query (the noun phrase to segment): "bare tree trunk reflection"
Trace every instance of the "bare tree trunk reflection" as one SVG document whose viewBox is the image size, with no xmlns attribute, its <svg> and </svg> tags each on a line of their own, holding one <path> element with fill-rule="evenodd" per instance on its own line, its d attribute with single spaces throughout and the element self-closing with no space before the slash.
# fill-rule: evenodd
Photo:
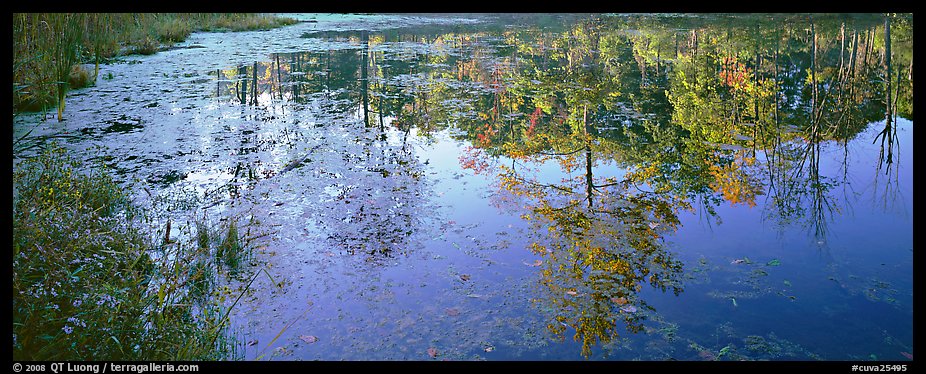
<svg viewBox="0 0 926 374">
<path fill-rule="evenodd" d="M 810 162 L 809 169 L 809 185 L 812 191 L 811 202 L 811 213 L 810 224 L 814 231 L 814 236 L 820 241 L 826 239 L 827 219 L 827 213 L 832 214 L 833 210 L 826 194 L 827 187 L 820 177 L 821 137 L 818 111 L 820 111 L 819 92 L 816 75 L 817 67 L 817 36 L 814 23 L 811 22 L 812 43 L 811 70 L 812 95 L 811 102 L 811 125 L 810 144 L 808 144 L 808 150 Z"/>
<path fill-rule="evenodd" d="M 834 184 L 820 173 L 822 149 L 822 144 L 825 138 L 821 132 L 821 122 L 823 109 L 819 92 L 818 71 L 819 67 L 817 63 L 818 49 L 816 26 L 811 19 L 810 30 L 810 46 L 809 95 L 810 107 L 806 115 L 807 125 L 804 129 L 804 137 L 807 144 L 801 148 L 798 154 L 789 153 L 788 148 L 781 143 L 781 131 L 779 127 L 774 154 L 768 165 L 770 178 L 769 183 L 769 193 L 772 203 L 768 207 L 774 210 L 773 215 L 783 222 L 804 218 L 808 229 L 812 231 L 817 243 L 826 244 L 829 219 L 836 211 L 829 192 Z M 776 93 L 775 101 L 776 113 L 780 104 Z M 778 52 L 776 47 L 776 79 L 777 77 L 777 56 Z"/>
<path fill-rule="evenodd" d="M 278 53 L 275 57 L 276 66 L 277 70 L 277 78 L 279 97 L 280 102 L 284 99 L 283 96 L 283 85 L 281 71 L 280 56 Z"/>
<path fill-rule="evenodd" d="M 293 73 L 299 71 L 297 66 L 296 61 L 297 54 L 290 54 L 290 65 L 289 82 L 288 82 L 291 87 L 292 98 L 293 102 L 299 102 L 299 84 L 295 81 Z"/>
<path fill-rule="evenodd" d="M 874 144 L 880 137 L 879 170 L 886 165 L 886 174 L 890 173 L 891 166 L 893 162 L 893 155 L 895 144 L 899 143 L 898 137 L 892 123 L 892 106 L 893 102 L 891 98 L 891 82 L 892 78 L 891 55 L 890 20 L 890 16 L 885 16 L 884 23 L 884 55 L 882 58 L 882 62 L 885 73 L 885 128 L 875 137 Z M 885 143 L 888 145 L 885 150 Z"/>
<path fill-rule="evenodd" d="M 368 32 L 364 29 L 361 33 L 361 83 L 362 101 L 363 109 L 364 127 L 369 127 L 369 99 L 368 90 L 369 86 L 368 79 L 368 71 L 369 56 L 368 58 L 369 39 Z"/>
<path fill-rule="evenodd" d="M 586 178 L 587 203 L 590 211 L 593 209 L 593 197 L 594 189 L 592 167 L 593 165 L 592 160 L 591 139 L 589 135 L 587 117 L 587 104 L 583 110 L 583 117 L 585 141 L 586 167 Z"/>
<path fill-rule="evenodd" d="M 247 67 L 242 65 L 237 67 L 236 74 L 236 86 L 238 95 L 238 99 L 241 104 L 246 104 L 247 92 L 247 82 L 246 75 Z"/>
<path fill-rule="evenodd" d="M 256 105 L 257 103 L 258 90 L 257 83 L 257 75 L 258 65 L 256 61 L 253 64 L 252 78 L 251 101 L 251 105 Z"/>
</svg>

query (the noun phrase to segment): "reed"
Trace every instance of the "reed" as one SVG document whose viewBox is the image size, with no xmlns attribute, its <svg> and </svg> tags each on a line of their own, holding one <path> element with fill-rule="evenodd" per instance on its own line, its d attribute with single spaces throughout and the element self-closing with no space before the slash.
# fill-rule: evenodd
<svg viewBox="0 0 926 374">
<path fill-rule="evenodd" d="M 231 273 L 237 273 L 240 269 L 242 263 L 250 257 L 246 246 L 242 245 L 241 240 L 239 236 L 237 220 L 233 218 L 229 219 L 224 240 L 220 243 L 216 251 L 216 257 L 226 265 Z"/>
<path fill-rule="evenodd" d="M 71 87 L 69 77 L 74 65 L 84 63 L 94 63 L 94 71 L 87 81 L 92 85 L 99 76 L 100 65 L 112 58 L 128 54 L 152 54 L 175 43 L 184 41 L 193 31 L 226 31 L 263 30 L 295 23 L 295 20 L 262 14 L 208 13 L 121 13 L 99 14 L 73 13 L 15 13 L 13 17 L 13 113 L 43 111 L 57 103 L 59 121 L 63 119 L 67 92 Z"/>
<path fill-rule="evenodd" d="M 210 249 L 199 245 L 199 239 L 193 237 L 165 243 L 144 233 L 135 223 L 136 212 L 123 189 L 113 181 L 104 165 L 95 166 L 88 171 L 53 143 L 42 155 L 22 162 L 14 167 L 13 178 L 13 360 L 213 360 L 234 359 L 236 342 L 227 329 L 228 310 L 215 295 L 217 278 Z"/>
<path fill-rule="evenodd" d="M 78 60 L 80 53 L 82 28 L 83 14 L 52 14 L 49 19 L 51 37 L 54 44 L 53 53 L 53 66 L 55 73 L 57 91 L 57 119 L 62 122 L 65 108 L 65 98 L 70 87 L 69 79 L 73 66 Z"/>
</svg>

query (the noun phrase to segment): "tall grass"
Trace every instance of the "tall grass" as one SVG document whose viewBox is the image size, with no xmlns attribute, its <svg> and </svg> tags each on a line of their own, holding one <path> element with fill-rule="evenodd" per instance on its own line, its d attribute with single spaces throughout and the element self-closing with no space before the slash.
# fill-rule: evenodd
<svg viewBox="0 0 926 374">
<path fill-rule="evenodd" d="M 39 157 L 23 161 L 13 168 L 13 360 L 209 360 L 234 358 L 236 343 L 227 333 L 227 309 L 215 298 L 216 264 L 207 225 L 196 225 L 202 230 L 197 237 L 163 243 L 159 235 L 153 238 L 134 225 L 139 212 L 132 207 L 125 193 L 111 178 L 102 164 L 82 173 L 80 163 L 66 156 L 62 148 L 53 145 Z"/>
<path fill-rule="evenodd" d="M 87 14 L 86 34 L 91 50 L 95 69 L 93 76 L 94 81 L 99 75 L 99 65 L 106 57 L 111 57 L 118 46 L 118 44 L 113 34 L 113 16 L 110 14 Z"/>
<path fill-rule="evenodd" d="M 236 220 L 233 219 L 228 221 L 225 238 L 219 246 L 217 250 L 217 257 L 230 267 L 234 269 L 238 267 L 240 263 L 242 252 L 243 252 L 238 233 L 237 224 Z"/>
<path fill-rule="evenodd" d="M 68 76 L 75 64 L 92 62 L 95 66 L 92 76 L 86 83 L 91 85 L 99 75 L 99 64 L 112 57 L 128 54 L 152 54 L 175 43 L 184 41 L 193 31 L 233 31 L 267 29 L 295 23 L 295 20 L 263 14 L 207 13 L 123 13 L 101 14 L 66 13 L 19 13 L 13 15 L 13 112 L 28 111 L 43 111 L 57 103 L 59 120 L 63 119 L 65 97 L 70 87 Z"/>
</svg>

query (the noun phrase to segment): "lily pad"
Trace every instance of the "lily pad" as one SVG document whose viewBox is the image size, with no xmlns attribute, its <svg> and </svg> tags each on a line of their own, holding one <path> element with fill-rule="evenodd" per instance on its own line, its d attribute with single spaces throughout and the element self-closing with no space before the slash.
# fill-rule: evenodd
<svg viewBox="0 0 926 374">
<path fill-rule="evenodd" d="M 310 335 L 301 335 L 299 338 L 305 342 L 310 344 L 318 341 L 318 339 L 316 336 Z"/>
</svg>

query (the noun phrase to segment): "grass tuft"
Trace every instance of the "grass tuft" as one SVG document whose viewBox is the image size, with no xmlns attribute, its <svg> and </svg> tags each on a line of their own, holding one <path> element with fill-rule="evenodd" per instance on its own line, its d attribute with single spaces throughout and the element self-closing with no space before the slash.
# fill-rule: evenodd
<svg viewBox="0 0 926 374">
<path fill-rule="evenodd" d="M 199 246 L 197 237 L 157 246 L 160 238 L 153 238 L 135 225 L 136 212 L 123 189 L 113 181 L 103 164 L 88 168 L 68 157 L 62 148 L 53 143 L 42 155 L 15 164 L 13 172 L 13 359 L 19 360 L 217 360 L 233 358 L 235 342 L 227 332 L 227 308 L 213 298 L 216 276 L 210 251 Z"/>
<path fill-rule="evenodd" d="M 239 237 L 237 219 L 230 218 L 227 225 L 225 237 L 218 247 L 216 253 L 216 257 L 227 266 L 231 273 L 237 273 L 240 269 L 242 263 L 249 259 L 250 255 L 245 246 L 243 246 Z"/>
<path fill-rule="evenodd" d="M 87 87 L 93 85 L 94 81 L 89 71 L 83 66 L 78 64 L 73 66 L 68 76 L 68 82 L 71 89 L 78 89 Z"/>
<path fill-rule="evenodd" d="M 154 38 L 150 36 L 146 36 L 136 41 L 132 49 L 132 53 L 136 54 L 147 55 L 151 55 L 155 53 L 159 50 L 161 45 L 159 41 Z"/>
</svg>

